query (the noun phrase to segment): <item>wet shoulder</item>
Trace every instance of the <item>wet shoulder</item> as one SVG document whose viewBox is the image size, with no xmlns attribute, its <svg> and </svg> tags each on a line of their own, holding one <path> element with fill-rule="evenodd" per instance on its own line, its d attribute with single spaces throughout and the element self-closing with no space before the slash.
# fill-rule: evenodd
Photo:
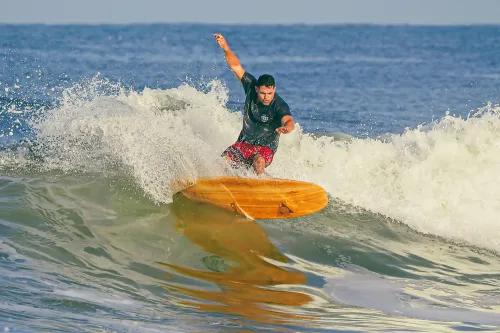
<svg viewBox="0 0 500 333">
<path fill-rule="evenodd" d="M 275 95 L 275 96 L 273 105 L 275 110 L 279 113 L 282 114 L 290 114 L 290 108 L 288 104 L 285 101 L 277 92 Z"/>
<path fill-rule="evenodd" d="M 243 86 L 245 93 L 248 93 L 250 89 L 251 88 L 256 85 L 257 80 L 256 79 L 253 75 L 247 72 L 246 71 L 242 77 L 241 82 Z"/>
</svg>

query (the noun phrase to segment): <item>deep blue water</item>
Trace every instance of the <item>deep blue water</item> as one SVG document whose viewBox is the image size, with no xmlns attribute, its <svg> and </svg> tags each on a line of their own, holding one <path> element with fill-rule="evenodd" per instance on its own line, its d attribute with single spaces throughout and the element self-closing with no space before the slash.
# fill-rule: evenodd
<svg viewBox="0 0 500 333">
<path fill-rule="evenodd" d="M 254 74 L 270 73 L 276 76 L 279 91 L 292 107 L 295 115 L 311 131 L 337 131 L 358 136 L 371 136 L 386 132 L 401 133 L 404 128 L 442 118 L 446 110 L 463 115 L 489 102 L 498 102 L 499 90 L 499 46 L 500 30 L 498 26 L 466 27 L 359 26 L 220 26 L 183 24 L 179 25 L 82 26 L 1 26 L 1 82 L 3 87 L 12 87 L 9 94 L 2 93 L 2 97 L 15 97 L 25 101 L 53 101 L 61 90 L 99 73 L 106 78 L 137 90 L 147 87 L 163 89 L 175 87 L 188 80 L 201 85 L 215 78 L 223 79 L 230 92 L 230 103 L 242 102 L 242 93 L 212 37 L 213 32 L 223 33 L 247 70 Z M 16 83 L 20 88 L 12 88 Z"/>
<path fill-rule="evenodd" d="M 404 331 L 426 332 L 495 331 L 500 330 L 499 258 L 500 170 L 500 26 L 460 26 L 292 25 L 274 26 L 158 24 L 93 26 L 0 25 L 0 286 L 0 328 L 14 332 L 116 331 L 120 332 L 207 331 L 373 332 Z M 217 156 L 238 137 L 244 94 L 211 34 L 223 33 L 245 69 L 256 76 L 266 73 L 276 76 L 277 90 L 290 106 L 298 128 L 283 139 L 269 172 L 277 177 L 299 179 L 321 184 L 329 194 L 330 203 L 324 211 L 300 219 L 249 221 L 206 207 L 172 199 L 174 179 L 217 175 Z"/>
</svg>

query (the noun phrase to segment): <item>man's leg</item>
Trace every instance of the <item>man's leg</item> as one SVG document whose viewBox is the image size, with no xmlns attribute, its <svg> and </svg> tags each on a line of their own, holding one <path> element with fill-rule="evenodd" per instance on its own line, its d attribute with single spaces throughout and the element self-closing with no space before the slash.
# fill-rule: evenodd
<svg viewBox="0 0 500 333">
<path fill-rule="evenodd" d="M 253 156 L 252 165 L 257 175 L 260 175 L 264 173 L 264 169 L 269 166 L 272 162 L 274 156 L 274 152 L 270 149 L 268 147 L 262 146 L 256 146 L 256 150 L 257 150 L 256 154 Z"/>
</svg>

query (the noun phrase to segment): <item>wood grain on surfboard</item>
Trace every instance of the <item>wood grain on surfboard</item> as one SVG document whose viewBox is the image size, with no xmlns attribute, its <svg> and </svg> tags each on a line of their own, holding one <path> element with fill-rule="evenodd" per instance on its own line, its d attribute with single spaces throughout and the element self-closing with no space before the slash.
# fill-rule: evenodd
<svg viewBox="0 0 500 333">
<path fill-rule="evenodd" d="M 311 183 L 301 181 L 282 179 L 260 179 L 223 176 L 214 178 L 203 178 L 196 181 L 194 185 L 181 191 L 188 198 L 213 204 L 253 219 L 273 219 L 297 217 L 314 213 L 324 208 L 328 202 L 327 194 L 321 186 Z"/>
</svg>

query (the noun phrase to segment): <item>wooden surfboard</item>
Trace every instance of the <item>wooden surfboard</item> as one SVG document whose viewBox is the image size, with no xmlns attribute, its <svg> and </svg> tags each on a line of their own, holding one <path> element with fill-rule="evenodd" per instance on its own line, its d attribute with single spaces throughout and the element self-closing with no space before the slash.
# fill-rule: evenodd
<svg viewBox="0 0 500 333">
<path fill-rule="evenodd" d="M 245 178 L 224 176 L 213 178 L 204 178 L 197 180 L 195 184 L 181 191 L 182 194 L 191 199 L 213 204 L 253 219 L 272 219 L 291 218 L 311 214 L 323 209 L 328 204 L 328 198 L 324 189 L 318 185 L 301 181 L 282 179 L 263 179 Z"/>
</svg>

